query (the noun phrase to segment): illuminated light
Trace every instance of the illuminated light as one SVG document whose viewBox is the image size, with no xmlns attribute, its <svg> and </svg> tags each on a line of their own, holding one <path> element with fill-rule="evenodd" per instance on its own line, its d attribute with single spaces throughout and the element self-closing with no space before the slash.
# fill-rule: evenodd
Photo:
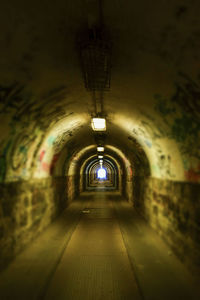
<svg viewBox="0 0 200 300">
<path fill-rule="evenodd" d="M 106 131 L 106 122 L 105 118 L 92 118 L 91 123 L 92 129 L 95 131 Z"/>
<path fill-rule="evenodd" d="M 98 169 L 97 173 L 97 177 L 100 179 L 106 179 L 106 170 L 103 168 L 99 168 L 101 169 Z"/>
<path fill-rule="evenodd" d="M 97 149 L 98 152 L 104 152 L 104 147 L 100 146 L 98 146 Z"/>
<path fill-rule="evenodd" d="M 100 159 L 103 159 L 103 155 L 98 155 L 99 160 Z"/>
<path fill-rule="evenodd" d="M 103 160 L 101 159 L 99 160 L 100 164 L 103 163 Z"/>
</svg>

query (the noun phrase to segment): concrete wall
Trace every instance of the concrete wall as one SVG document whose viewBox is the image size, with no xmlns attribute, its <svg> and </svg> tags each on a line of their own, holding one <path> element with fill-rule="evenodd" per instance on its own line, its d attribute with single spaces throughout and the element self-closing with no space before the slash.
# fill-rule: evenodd
<svg viewBox="0 0 200 300">
<path fill-rule="evenodd" d="M 179 259 L 183 262 L 194 272 L 200 273 L 200 195 L 200 186 L 199 184 L 184 182 L 176 182 L 168 180 L 163 180 L 155 178 L 146 178 L 142 177 L 135 180 L 134 185 L 138 185 L 134 192 L 136 201 L 135 206 L 148 222 L 163 238 L 168 244 Z"/>
</svg>

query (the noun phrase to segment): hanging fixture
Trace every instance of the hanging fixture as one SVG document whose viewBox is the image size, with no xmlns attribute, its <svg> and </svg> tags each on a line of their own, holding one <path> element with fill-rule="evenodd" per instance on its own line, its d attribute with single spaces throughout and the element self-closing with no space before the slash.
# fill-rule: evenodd
<svg viewBox="0 0 200 300">
<path fill-rule="evenodd" d="M 86 90 L 90 92 L 92 97 L 94 108 L 94 113 L 92 113 L 92 118 L 91 123 L 93 131 L 106 131 L 106 123 L 105 116 L 103 98 L 104 100 L 104 92 L 110 90 L 111 66 L 111 44 L 110 40 L 106 37 L 105 33 L 102 27 L 96 27 L 88 29 L 88 36 L 80 44 L 80 58 L 82 70 L 83 77 Z"/>
<path fill-rule="evenodd" d="M 88 27 L 83 30 L 79 36 L 79 50 L 81 67 L 84 84 L 86 89 L 91 95 L 93 103 L 93 111 L 91 111 L 91 125 L 94 132 L 95 130 L 95 140 L 98 140 L 97 145 L 102 145 L 97 147 L 97 151 L 102 152 L 104 151 L 104 146 L 105 142 L 100 140 L 105 140 L 105 134 L 102 132 L 106 131 L 106 114 L 104 110 L 104 93 L 109 91 L 110 87 L 111 77 L 111 60 L 112 44 L 109 32 L 104 25 L 103 19 L 103 15 L 102 0 L 98 0 L 98 9 L 94 11 L 91 6 L 91 10 L 88 16 Z"/>
<path fill-rule="evenodd" d="M 92 28 L 88 28 L 82 36 L 79 43 L 80 51 L 80 60 L 83 78 L 85 87 L 87 91 L 91 93 L 92 98 L 94 107 L 94 111 L 92 114 L 92 124 L 94 119 L 105 119 L 104 104 L 104 92 L 109 91 L 110 87 L 111 73 L 111 42 L 108 34 L 101 22 Z M 106 126 L 103 127 L 103 129 L 92 126 L 93 130 L 106 131 Z"/>
<path fill-rule="evenodd" d="M 86 37 L 80 43 L 80 56 L 82 71 L 85 87 L 88 91 L 93 92 L 99 91 L 101 92 L 106 91 L 110 89 L 111 67 L 111 44 L 110 40 L 106 36 L 103 27 L 97 26 L 92 28 L 88 29 L 88 33 Z"/>
</svg>

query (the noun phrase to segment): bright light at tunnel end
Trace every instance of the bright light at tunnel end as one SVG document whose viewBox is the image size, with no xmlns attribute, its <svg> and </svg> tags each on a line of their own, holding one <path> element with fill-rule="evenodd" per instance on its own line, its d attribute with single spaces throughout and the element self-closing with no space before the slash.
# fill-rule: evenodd
<svg viewBox="0 0 200 300">
<path fill-rule="evenodd" d="M 97 173 L 97 177 L 100 179 L 106 179 L 106 170 L 103 168 L 99 168 L 101 169 L 98 169 Z"/>
</svg>

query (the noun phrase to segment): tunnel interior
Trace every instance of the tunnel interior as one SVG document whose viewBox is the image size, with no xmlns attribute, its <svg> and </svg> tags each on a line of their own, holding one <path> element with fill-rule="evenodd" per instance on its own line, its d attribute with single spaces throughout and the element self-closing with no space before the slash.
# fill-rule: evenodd
<svg viewBox="0 0 200 300">
<path fill-rule="evenodd" d="M 105 157 L 103 158 L 101 162 L 99 159 L 92 160 L 85 168 L 85 173 L 84 171 L 85 179 L 85 188 L 87 189 L 94 188 L 92 189 L 97 189 L 101 187 L 105 189 L 117 189 L 118 185 L 118 179 L 117 177 L 119 173 L 117 171 L 117 166 L 113 164 L 113 162 Z"/>
<path fill-rule="evenodd" d="M 1 32 L 0 47 L 0 129 L 0 269 L 4 271 L 20 253 L 84 193 L 119 193 L 125 203 L 129 204 L 164 241 L 181 262 L 194 274 L 200 275 L 200 95 L 199 46 L 200 24 L 199 18 L 200 6 L 198 1 L 169 1 L 155 1 L 151 4 L 146 1 L 101 1 L 93 0 L 72 2 L 63 0 L 53 1 L 27 1 L 21 0 L 2 3 L 0 23 Z M 95 131 L 91 124 L 94 117 L 106 118 L 106 131 Z M 97 146 L 105 147 L 103 152 L 98 152 Z"/>
</svg>

